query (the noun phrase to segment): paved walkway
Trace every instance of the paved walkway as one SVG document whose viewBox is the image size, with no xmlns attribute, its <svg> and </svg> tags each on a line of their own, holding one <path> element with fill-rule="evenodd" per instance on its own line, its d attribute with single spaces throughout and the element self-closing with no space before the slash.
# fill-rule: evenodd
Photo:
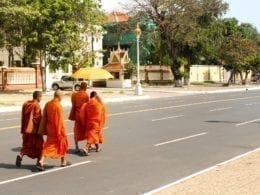
<svg viewBox="0 0 260 195">
<path fill-rule="evenodd" d="M 174 194 L 193 195 L 235 195 L 239 194 L 254 195 L 260 194 L 260 148 L 254 151 L 245 155 L 227 162 L 224 164 L 217 165 L 188 177 L 180 180 L 147 194 L 170 195 Z M 260 86 L 241 86 L 227 87 L 213 86 L 215 87 L 207 86 L 189 86 L 191 87 L 178 89 L 171 87 L 148 87 L 144 88 L 144 94 L 141 96 L 136 96 L 133 89 L 91 89 L 88 91 L 96 90 L 102 97 L 105 102 L 131 101 L 143 99 L 169 97 L 197 94 L 216 93 L 221 93 L 235 91 L 260 90 Z M 0 92 L 0 112 L 15 111 L 21 110 L 21 105 L 27 100 L 32 98 L 32 91 L 6 92 Z M 64 97 L 62 101 L 63 106 L 70 106 L 70 97 L 72 92 L 68 91 L 64 91 Z M 53 95 L 53 91 L 43 94 L 42 106 L 47 101 L 51 99 Z"/>
</svg>

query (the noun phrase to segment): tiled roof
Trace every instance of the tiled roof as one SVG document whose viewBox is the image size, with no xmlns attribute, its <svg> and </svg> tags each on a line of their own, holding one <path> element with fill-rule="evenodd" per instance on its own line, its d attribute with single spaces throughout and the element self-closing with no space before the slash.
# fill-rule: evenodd
<svg viewBox="0 0 260 195">
<path fill-rule="evenodd" d="M 114 22 L 118 23 L 121 22 L 125 22 L 129 20 L 129 16 L 125 13 L 113 11 L 114 12 L 111 12 L 108 16 L 108 22 L 112 22 L 110 23 Z"/>
</svg>

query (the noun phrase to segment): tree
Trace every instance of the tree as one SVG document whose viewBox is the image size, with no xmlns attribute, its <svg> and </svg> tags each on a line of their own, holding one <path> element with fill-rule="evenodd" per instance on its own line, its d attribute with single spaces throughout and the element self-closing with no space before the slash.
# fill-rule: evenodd
<svg viewBox="0 0 260 195">
<path fill-rule="evenodd" d="M 243 23 L 239 25 L 238 21 L 234 18 L 223 19 L 224 30 L 223 32 L 224 38 L 219 49 L 219 53 L 225 68 L 231 72 L 231 74 L 228 83 L 234 82 L 235 80 L 234 78 L 236 74 L 239 74 L 243 84 L 245 84 L 250 71 L 255 70 L 257 65 L 256 61 L 257 55 L 257 42 L 258 34 L 257 30 L 253 26 L 249 24 Z"/>
<path fill-rule="evenodd" d="M 180 70 L 181 64 L 177 62 L 178 57 L 186 57 L 182 55 L 184 53 L 187 55 L 192 55 L 191 48 L 195 46 L 197 41 L 200 37 L 196 36 L 199 34 L 202 24 L 206 25 L 216 19 L 227 9 L 227 4 L 222 2 L 221 0 L 202 0 L 200 1 L 194 0 L 133 0 L 134 4 L 131 10 L 134 10 L 140 13 L 148 14 L 149 18 L 153 20 L 157 27 L 157 30 L 168 54 L 171 58 L 172 62 L 171 69 L 173 73 L 175 81 L 175 86 L 179 86 L 181 82 L 182 75 Z M 191 57 L 186 58 L 191 60 Z"/>
<path fill-rule="evenodd" d="M 0 18 L 3 23 L 0 23 L 0 28 L 4 33 L 6 46 L 10 47 L 9 51 L 11 52 L 14 45 L 23 45 L 25 49 L 24 62 L 30 65 L 33 60 L 37 57 L 40 58 L 43 81 L 42 85 L 44 91 L 46 90 L 45 81 L 45 72 L 43 68 L 43 62 L 48 63 L 57 68 L 75 60 L 75 52 L 83 48 L 81 37 L 80 35 L 87 30 L 93 30 L 92 26 L 99 24 L 103 15 L 99 9 L 100 7 L 100 1 L 88 0 L 19 0 L 7 0 L 0 3 L 1 9 L 0 14 Z"/>
</svg>

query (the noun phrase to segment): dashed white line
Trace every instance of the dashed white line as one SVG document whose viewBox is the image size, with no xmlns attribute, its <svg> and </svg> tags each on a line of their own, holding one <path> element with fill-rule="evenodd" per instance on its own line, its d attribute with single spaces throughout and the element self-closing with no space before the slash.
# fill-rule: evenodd
<svg viewBox="0 0 260 195">
<path fill-rule="evenodd" d="M 241 126 L 245 125 L 259 121 L 260 121 L 260 119 L 253 119 L 255 120 L 245 121 L 246 122 L 236 124 L 236 126 Z"/>
<path fill-rule="evenodd" d="M 164 120 L 170 119 L 183 117 L 183 115 L 179 115 L 175 116 L 171 116 L 162 118 L 155 119 L 152 119 L 152 122 Z"/>
<path fill-rule="evenodd" d="M 229 110 L 227 109 L 232 109 L 232 107 L 226 107 L 224 108 L 218 108 L 210 110 L 210 112 L 220 111 Z"/>
<path fill-rule="evenodd" d="M 244 104 L 247 106 L 259 105 L 260 103 L 247 103 L 249 104 Z"/>
<path fill-rule="evenodd" d="M 86 164 L 93 162 L 91 161 L 84 161 L 82 162 L 77 163 L 70 165 L 72 166 L 62 167 L 56 168 L 40 172 L 37 173 L 24 176 L 11 179 L 2 181 L 1 180 L 0 185 L 1 185 L 9 183 L 18 181 L 34 177 L 41 175 L 44 175 L 50 173 L 55 172 L 66 169 L 70 168 L 75 167 Z"/>
<path fill-rule="evenodd" d="M 208 132 L 205 132 L 201 133 L 185 137 L 176 139 L 174 140 L 172 140 L 160 143 L 153 145 L 156 147 L 171 143 L 173 143 L 189 139 L 196 137 L 202 136 L 208 134 Z"/>
</svg>

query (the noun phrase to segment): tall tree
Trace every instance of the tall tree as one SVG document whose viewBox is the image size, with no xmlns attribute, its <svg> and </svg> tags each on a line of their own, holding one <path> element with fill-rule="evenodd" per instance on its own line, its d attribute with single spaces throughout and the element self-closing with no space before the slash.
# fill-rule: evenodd
<svg viewBox="0 0 260 195">
<path fill-rule="evenodd" d="M 58 67 L 66 63 L 71 62 L 71 57 L 78 50 L 85 46 L 82 45 L 81 34 L 88 30 L 93 30 L 92 27 L 101 23 L 100 21 L 103 16 L 100 10 L 100 0 L 19 0 L 6 0 L 0 3 L 1 8 L 0 13 L 0 21 L 4 21 L 0 25 L 0 30 L 4 31 L 6 45 L 10 47 L 10 54 L 14 45 L 24 45 L 25 49 L 25 58 L 24 62 L 30 64 L 34 58 L 38 55 L 40 58 L 41 63 L 42 77 L 46 78 L 43 70 L 43 60 L 46 63 L 55 61 L 55 67 Z M 45 82 L 43 78 L 43 90 L 46 90 Z"/>
<path fill-rule="evenodd" d="M 199 33 L 201 25 L 201 20 L 205 24 L 217 18 L 227 9 L 227 4 L 220 0 L 153 0 L 133 0 L 134 4 L 131 10 L 135 10 L 137 12 L 147 14 L 153 21 L 156 25 L 161 39 L 165 47 L 167 52 L 172 59 L 172 63 L 171 68 L 174 76 L 175 82 L 175 86 L 178 86 L 180 84 L 182 75 L 180 70 L 181 64 L 178 63 L 178 57 L 182 56 L 183 48 L 188 48 L 193 47 L 199 37 L 197 36 Z M 189 52 L 184 52 L 187 54 Z"/>
<path fill-rule="evenodd" d="M 229 18 L 223 20 L 224 29 L 223 34 L 224 38 L 219 49 L 219 53 L 225 68 L 231 72 L 231 74 L 228 83 L 235 82 L 234 78 L 236 74 L 239 74 L 243 84 L 247 83 L 247 78 L 250 72 L 250 71 L 258 69 L 254 66 L 257 66 L 256 60 L 258 51 L 257 50 L 257 43 L 258 33 L 255 27 L 249 24 L 244 23 L 240 24 L 235 18 Z"/>
</svg>

